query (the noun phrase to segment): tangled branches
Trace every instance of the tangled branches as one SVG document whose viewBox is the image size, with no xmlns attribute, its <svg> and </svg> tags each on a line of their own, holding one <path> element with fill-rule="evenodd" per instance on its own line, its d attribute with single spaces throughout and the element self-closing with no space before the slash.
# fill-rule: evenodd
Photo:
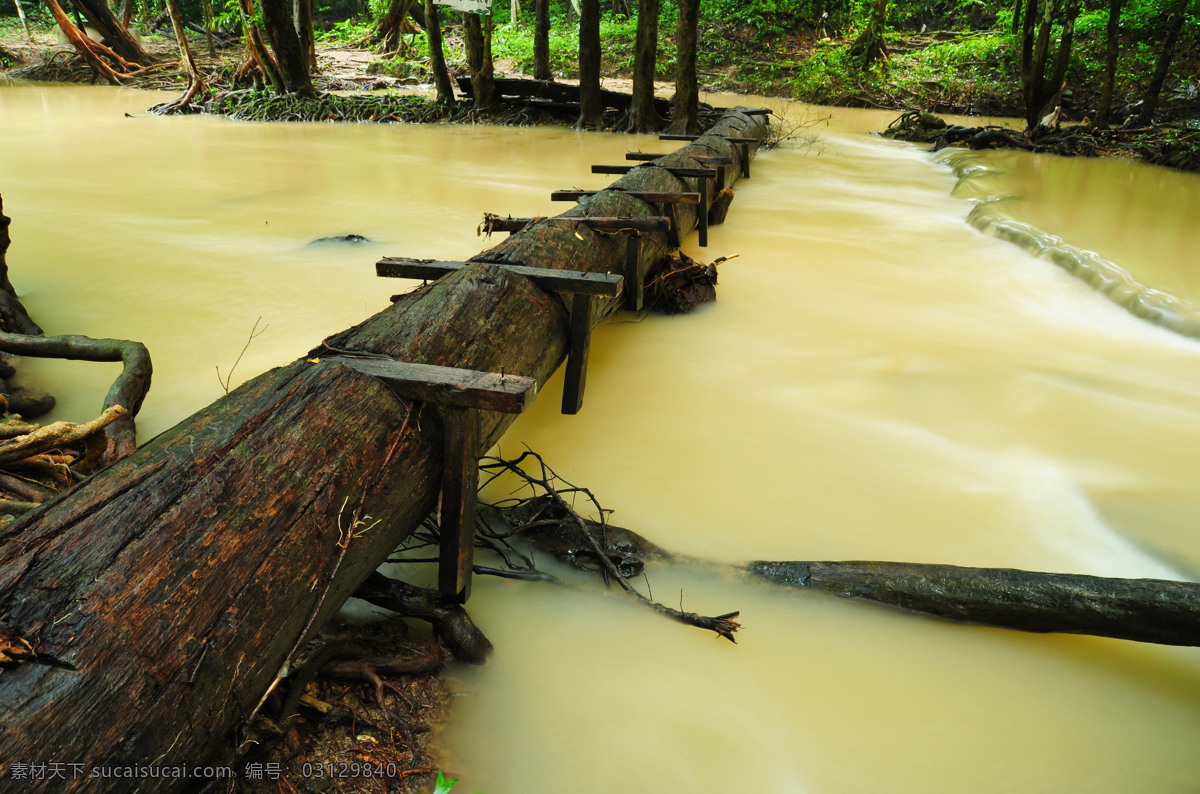
<svg viewBox="0 0 1200 794">
<path fill-rule="evenodd" d="M 514 542 L 519 539 L 530 541 L 577 568 L 600 573 L 607 584 L 614 581 L 634 600 L 665 616 L 686 624 L 713 631 L 732 642 L 739 625 L 735 620 L 739 613 L 732 612 L 717 616 L 707 616 L 675 609 L 654 601 L 638 592 L 628 580 L 642 573 L 644 559 L 661 554 L 659 549 L 633 532 L 608 524 L 605 511 L 590 490 L 571 484 L 556 474 L 537 453 L 527 451 L 512 460 L 489 456 L 481 459 L 481 490 L 502 477 L 514 476 L 528 496 L 485 505 L 481 515 L 499 518 L 506 528 L 497 530 L 482 518 L 477 525 L 476 546 L 496 552 L 507 566 L 507 570 L 475 566 L 475 572 L 530 580 L 557 581 L 554 577 L 537 570 L 531 557 L 518 549 Z M 407 550 L 439 542 L 436 523 L 429 519 L 415 536 L 416 545 L 408 545 Z M 597 513 L 599 521 L 586 520 L 575 510 L 574 503 L 581 500 Z M 401 556 L 388 561 L 395 562 L 430 561 Z"/>
</svg>

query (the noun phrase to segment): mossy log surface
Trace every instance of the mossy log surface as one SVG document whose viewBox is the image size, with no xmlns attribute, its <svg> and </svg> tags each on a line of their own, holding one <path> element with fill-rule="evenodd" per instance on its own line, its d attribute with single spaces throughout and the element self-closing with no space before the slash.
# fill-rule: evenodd
<svg viewBox="0 0 1200 794">
<path fill-rule="evenodd" d="M 754 576 L 791 587 L 826 591 L 842 597 L 865 600 L 948 619 L 1033 632 L 1086 634 L 1153 643 L 1190 646 L 1200 645 L 1200 584 L 1170 580 L 1108 578 L 1074 574 L 1032 572 L 1020 570 L 872 561 L 820 562 L 751 562 L 745 569 Z"/>
<path fill-rule="evenodd" d="M 419 289 L 299 360 L 253 379 L 75 488 L 0 530 L 0 623 L 33 645 L 40 661 L 6 666 L 0 679 L 0 778 L 7 779 L 14 763 L 196 765 L 224 762 L 233 739 L 302 639 L 310 637 L 436 505 L 440 486 L 442 429 L 437 407 L 400 401 L 382 382 L 321 358 L 350 352 L 422 363 L 528 375 L 543 385 L 564 358 L 568 343 L 568 313 L 561 300 L 502 268 L 483 265 L 465 269 Z M 583 225 L 536 223 L 474 259 L 591 271 L 623 271 L 625 239 L 597 234 Z M 608 189 L 565 213 L 644 216 L 660 209 Z M 663 168 L 645 167 L 619 180 L 619 187 L 679 191 L 685 186 Z M 719 134 L 764 137 L 764 119 L 733 112 L 717 125 Z M 29 789 L 131 791 L 129 780 L 80 778 Z M 487 413 L 480 434 L 480 453 L 496 441 L 513 418 Z M 684 150 L 738 158 L 736 147 L 709 135 Z M 653 233 L 643 251 L 643 269 L 666 248 L 663 233 Z M 194 781 L 141 780 L 141 790 L 167 791 L 185 788 Z M 596 323 L 616 310 L 617 299 L 603 299 L 592 317 Z M 679 207 L 681 232 L 695 226 L 695 211 Z M 693 165 L 686 151 L 671 155 L 669 164 Z M 355 521 L 368 529 L 346 540 Z"/>
</svg>

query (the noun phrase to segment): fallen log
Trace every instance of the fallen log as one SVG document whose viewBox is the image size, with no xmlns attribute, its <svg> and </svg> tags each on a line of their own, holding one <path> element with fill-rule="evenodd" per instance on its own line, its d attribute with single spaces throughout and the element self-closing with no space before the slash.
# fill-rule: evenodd
<svg viewBox="0 0 1200 794">
<path fill-rule="evenodd" d="M 260 375 L 80 485 L 0 530 L 0 621 L 35 648 L 37 660 L 7 667 L 0 678 L 0 778 L 10 778 L 15 765 L 49 761 L 94 766 L 210 764 L 222 760 L 298 651 L 437 504 L 444 429 L 436 406 L 399 400 L 383 381 L 327 357 L 363 356 L 524 375 L 544 384 L 568 350 L 568 311 L 562 300 L 501 267 L 466 267 L 397 300 L 393 305 L 292 363 Z M 532 223 L 474 261 L 598 272 L 624 272 L 626 239 L 562 221 Z M 731 111 L 708 136 L 659 161 L 672 166 L 695 165 L 688 154 L 748 157 L 752 147 L 734 147 L 720 135 L 763 138 L 767 124 L 762 117 Z M 614 189 L 582 200 L 566 216 L 647 217 L 662 210 Z M 620 179 L 620 188 L 678 192 L 684 181 L 651 164 Z M 128 781 L 79 777 L 54 783 L 55 791 L 129 791 Z M 496 441 L 512 417 L 486 412 L 481 420 L 476 455 Z M 645 233 L 639 256 L 640 276 L 667 248 L 664 232 Z M 617 310 L 620 298 L 594 298 L 586 319 L 593 324 Z M 683 234 L 695 228 L 698 208 L 679 206 L 675 221 Z M 153 791 L 179 790 L 196 781 L 155 779 Z"/>
<path fill-rule="evenodd" d="M 798 589 L 823 590 L 845 598 L 860 599 L 953 620 L 1031 632 L 1087 634 L 1143 642 L 1189 646 L 1200 646 L 1200 583 L 1152 579 L 1127 579 L 1016 570 L 889 562 L 758 562 L 749 563 L 744 569 L 753 576 Z"/>
</svg>

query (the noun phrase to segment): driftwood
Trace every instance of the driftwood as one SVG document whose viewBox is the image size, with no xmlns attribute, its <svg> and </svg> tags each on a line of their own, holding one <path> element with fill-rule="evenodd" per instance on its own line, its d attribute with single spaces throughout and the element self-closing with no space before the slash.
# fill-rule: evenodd
<svg viewBox="0 0 1200 794">
<path fill-rule="evenodd" d="M 1125 579 L 1014 570 L 887 562 L 752 562 L 744 568 L 750 575 L 794 588 L 822 590 L 847 598 L 861 599 L 954 620 L 1025 631 L 1084 634 L 1153 643 L 1192 646 L 1200 645 L 1200 584 L 1152 579 Z"/>
<path fill-rule="evenodd" d="M 107 763 L 202 764 L 229 758 L 229 750 L 302 647 L 436 505 L 442 466 L 442 426 L 436 406 L 401 401 L 379 380 L 327 358 L 358 355 L 526 375 L 543 384 L 562 360 L 568 345 L 568 312 L 562 299 L 499 267 L 470 266 L 416 291 L 300 359 L 255 378 L 52 502 L 0 530 L 0 620 L 41 654 L 38 660 L 5 669 L 0 680 L 0 777 L 7 777 L 13 764 L 58 758 L 87 765 Z M 625 238 L 561 222 L 534 222 L 475 261 L 592 271 L 623 272 L 627 248 Z M 615 189 L 582 200 L 567 216 L 653 216 L 661 210 Z M 735 179 L 744 151 L 718 135 L 709 135 L 660 161 L 669 166 L 696 167 L 690 153 L 731 157 Z M 647 166 L 620 179 L 621 188 L 676 192 L 688 187 L 664 168 Z M 767 128 L 764 118 L 731 111 L 715 132 L 761 140 Z M 484 414 L 476 453 L 493 443 L 512 419 L 508 415 Z M 57 790 L 128 791 L 122 781 L 59 780 Z M 664 233 L 648 233 L 638 261 L 642 271 L 668 248 Z M 587 319 L 595 324 L 617 310 L 619 299 L 596 299 Z M 679 206 L 675 216 L 683 234 L 695 228 L 697 208 Z M 155 791 L 173 790 L 157 779 Z"/>
</svg>

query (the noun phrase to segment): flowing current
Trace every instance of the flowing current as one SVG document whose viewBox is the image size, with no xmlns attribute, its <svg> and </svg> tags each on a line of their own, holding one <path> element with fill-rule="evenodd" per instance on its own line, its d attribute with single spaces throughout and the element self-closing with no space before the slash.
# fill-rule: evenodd
<svg viewBox="0 0 1200 794">
<path fill-rule="evenodd" d="M 1061 243 L 1120 267 L 1139 288 L 1191 305 L 1196 297 L 1198 177 L 1138 166 L 993 153 L 939 156 L 864 135 L 890 122 L 890 113 L 842 111 L 807 130 L 812 142 L 760 154 L 708 249 L 685 248 L 703 260 L 738 254 L 720 267 L 719 301 L 683 318 L 621 315 L 595 332 L 584 409 L 574 418 L 558 414 L 560 374 L 502 440 L 502 453 L 535 448 L 567 479 L 590 488 L 623 524 L 687 560 L 648 567 L 654 597 L 707 615 L 741 610 L 738 645 L 658 617 L 592 582 L 563 588 L 478 577 L 468 610 L 498 648 L 487 666 L 452 670 L 453 707 L 438 736 L 444 765 L 464 792 L 936 792 L 983 791 L 1194 792 L 1200 788 L 1200 651 L 1062 635 L 1043 636 L 963 626 L 741 580 L 724 565 L 755 559 L 881 559 L 1194 580 L 1200 573 L 1200 341 L 1140 317 L 1047 252 Z M 0 193 L 12 222 L 11 278 L 45 331 L 142 340 L 155 356 L 155 382 L 138 423 L 147 439 L 262 370 L 294 359 L 327 335 L 370 315 L 412 284 L 374 278 L 373 262 L 382 255 L 463 258 L 491 245 L 474 233 L 483 213 L 556 214 L 551 189 L 606 185 L 588 166 L 667 146 L 657 140 L 549 129 L 420 126 L 256 125 L 211 118 L 146 118 L 154 94 L 112 89 L 0 85 Z M 94 417 L 117 365 L 22 361 L 23 377 L 57 392 L 62 419 Z M 309 242 L 348 233 L 371 239 L 360 245 Z M 1026 235 L 1021 247 L 995 234 L 997 222 Z M 789 105 L 792 118 L 818 111 Z"/>
</svg>

